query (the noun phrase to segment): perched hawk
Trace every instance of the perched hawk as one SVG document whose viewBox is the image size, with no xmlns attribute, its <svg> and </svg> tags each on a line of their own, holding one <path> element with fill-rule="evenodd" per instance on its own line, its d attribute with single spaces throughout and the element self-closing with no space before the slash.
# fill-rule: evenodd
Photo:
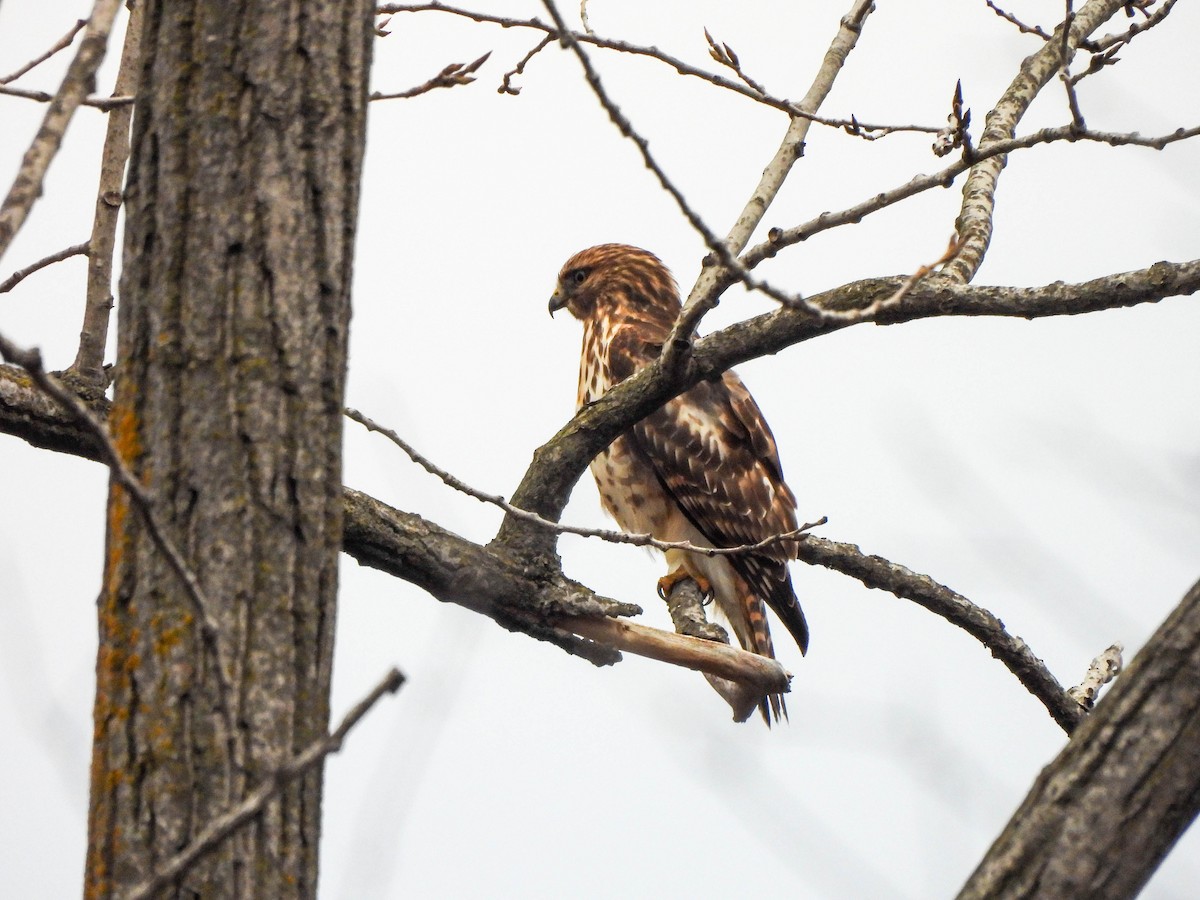
<svg viewBox="0 0 1200 900">
<path fill-rule="evenodd" d="M 729 370 L 718 382 L 702 382 L 670 401 L 614 441 L 590 464 L 605 508 L 625 531 L 650 534 L 663 541 L 687 541 L 699 546 L 730 547 L 750 544 L 796 528 L 795 497 L 784 481 L 774 438 L 756 403 L 737 375 Z M 657 358 L 681 310 L 678 288 L 666 267 L 652 253 L 630 246 L 606 243 L 577 253 L 564 264 L 549 306 L 551 313 L 565 306 L 584 326 L 577 404 L 581 408 Z M 808 627 L 792 587 L 787 564 L 794 552 L 781 542 L 755 552 L 711 557 L 678 549 L 665 552 L 670 573 L 659 582 L 664 595 L 678 579 L 690 576 L 713 597 L 744 649 L 772 658 L 774 654 L 763 602 L 780 617 L 803 653 L 808 647 Z M 769 702 L 777 720 L 785 711 L 780 695 L 772 695 Z M 759 707 L 769 724 L 768 702 L 764 700 Z"/>
</svg>

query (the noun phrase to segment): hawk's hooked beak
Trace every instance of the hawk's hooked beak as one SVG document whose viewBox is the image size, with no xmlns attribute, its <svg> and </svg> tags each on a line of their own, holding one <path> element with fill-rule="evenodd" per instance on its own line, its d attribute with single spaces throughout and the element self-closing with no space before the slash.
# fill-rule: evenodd
<svg viewBox="0 0 1200 900">
<path fill-rule="evenodd" d="M 549 312 L 552 318 L 555 312 L 567 306 L 568 300 L 561 288 L 557 287 L 551 297 L 548 306 Z"/>
</svg>

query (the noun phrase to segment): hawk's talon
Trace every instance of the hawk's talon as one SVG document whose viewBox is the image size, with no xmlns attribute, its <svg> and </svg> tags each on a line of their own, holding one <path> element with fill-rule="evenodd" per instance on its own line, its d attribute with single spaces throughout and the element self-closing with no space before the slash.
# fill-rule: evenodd
<svg viewBox="0 0 1200 900">
<path fill-rule="evenodd" d="M 682 567 L 680 567 L 659 579 L 657 588 L 659 597 L 665 601 L 678 582 L 689 578 L 695 582 L 701 594 L 702 605 L 709 605 L 715 596 L 712 585 L 707 579 L 689 572 Z"/>
</svg>

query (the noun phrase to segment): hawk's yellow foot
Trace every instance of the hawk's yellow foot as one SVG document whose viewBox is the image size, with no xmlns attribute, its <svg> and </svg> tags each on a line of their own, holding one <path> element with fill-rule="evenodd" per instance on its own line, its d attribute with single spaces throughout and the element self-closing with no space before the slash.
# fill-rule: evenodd
<svg viewBox="0 0 1200 900">
<path fill-rule="evenodd" d="M 711 583 L 702 576 L 691 574 L 681 566 L 658 580 L 658 593 L 661 599 L 666 600 L 677 583 L 685 579 L 690 578 L 696 582 L 706 603 L 713 599 L 714 593 Z"/>
</svg>

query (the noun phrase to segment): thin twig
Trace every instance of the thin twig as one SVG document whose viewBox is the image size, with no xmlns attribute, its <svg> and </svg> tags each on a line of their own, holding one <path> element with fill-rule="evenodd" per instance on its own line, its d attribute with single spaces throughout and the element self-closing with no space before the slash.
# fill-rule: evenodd
<svg viewBox="0 0 1200 900">
<path fill-rule="evenodd" d="M 1095 51 L 1104 51 L 1114 47 L 1127 44 L 1138 35 L 1157 25 L 1170 14 L 1177 0 L 1166 0 L 1152 13 L 1148 14 L 1146 19 L 1133 25 L 1127 30 L 1117 34 L 1107 35 L 1092 42 Z"/>
<path fill-rule="evenodd" d="M 1025 24 L 1014 15 L 1003 10 L 992 0 L 985 0 L 987 6 L 1000 17 L 1017 27 L 1021 33 L 1032 34 L 1039 36 L 1044 40 L 1049 41 L 1052 36 L 1046 32 L 1039 26 L 1029 26 Z"/>
<path fill-rule="evenodd" d="M 823 315 L 832 319 L 844 318 L 849 321 L 865 321 L 873 319 L 883 310 L 899 304 L 922 279 L 934 273 L 938 267 L 947 264 L 955 258 L 962 248 L 962 243 L 957 235 L 952 235 L 946 249 L 940 257 L 932 263 L 922 265 L 911 275 L 907 277 L 891 295 L 882 296 L 866 306 L 856 310 L 842 310 L 824 309 Z"/>
<path fill-rule="evenodd" d="M 512 78 L 524 73 L 525 68 L 532 58 L 547 46 L 555 40 L 553 35 L 547 34 L 519 61 L 516 67 L 504 73 L 501 86 L 497 89 L 498 93 L 515 96 L 520 93 L 521 88 L 512 86 Z"/>
<path fill-rule="evenodd" d="M 1121 60 L 1117 56 L 1120 46 L 1113 46 L 1106 51 L 1094 53 L 1091 58 L 1087 67 L 1082 71 L 1070 76 L 1069 80 L 1072 88 L 1085 78 L 1115 64 Z"/>
<path fill-rule="evenodd" d="M 69 67 L 59 90 L 50 104 L 39 129 L 26 152 L 17 175 L 0 209 L 0 258 L 4 255 L 41 193 L 46 172 L 60 145 L 67 126 L 81 101 L 86 94 L 105 55 L 109 33 L 121 0 L 95 0 L 85 35 Z"/>
<path fill-rule="evenodd" d="M 127 900 L 144 900 L 176 882 L 186 874 L 202 856 L 213 851 L 241 828 L 254 820 L 272 799 L 291 783 L 319 765 L 328 756 L 340 750 L 348 733 L 385 694 L 395 693 L 404 683 L 404 676 L 394 667 L 368 694 L 347 713 L 336 730 L 314 741 L 289 761 L 273 771 L 241 802 L 210 820 L 184 848 L 158 867 L 150 878 L 135 887 L 127 896 Z"/>
<path fill-rule="evenodd" d="M 87 254 L 89 250 L 88 241 L 80 244 L 73 245 L 43 258 L 22 269 L 16 271 L 0 284 L 0 293 L 5 293 L 11 290 L 24 279 L 38 271 L 51 265 L 77 255 Z"/>
<path fill-rule="evenodd" d="M 854 116 L 847 118 L 828 118 L 807 112 L 791 101 L 761 93 L 743 84 L 694 66 L 655 47 L 639 45 L 624 41 L 604 38 L 588 32 L 572 32 L 576 40 L 599 48 L 646 57 L 664 63 L 682 76 L 699 78 L 719 88 L 737 93 L 751 100 L 786 113 L 790 116 L 805 118 L 819 124 L 843 130 L 868 139 L 868 134 L 877 135 L 909 132 L 932 133 L 939 131 L 938 127 L 913 124 L 877 124 L 862 122 Z M 459 8 L 436 2 L 420 4 L 386 4 L 378 7 L 377 12 L 381 14 L 434 11 L 455 15 L 480 23 L 494 24 L 504 28 L 524 28 L 540 31 L 554 39 L 559 39 L 559 29 L 536 18 L 526 19 L 506 17 Z"/>
<path fill-rule="evenodd" d="M 655 175 L 663 189 L 671 196 L 683 215 L 704 240 L 707 247 L 725 263 L 736 269 L 741 269 L 727 247 L 708 227 L 649 152 L 648 141 L 633 128 L 632 124 L 606 92 L 597 73 L 575 34 L 567 28 L 553 0 L 542 0 L 554 20 L 561 43 L 575 54 L 583 69 L 586 80 L 613 123 L 624 136 L 633 142 L 638 149 L 646 166 Z"/>
<path fill-rule="evenodd" d="M 1080 684 L 1068 689 L 1067 693 L 1084 708 L 1090 711 L 1093 707 L 1097 696 L 1102 687 L 1116 678 L 1123 668 L 1123 645 L 1119 642 L 1113 644 L 1092 660 L 1084 677 Z"/>
<path fill-rule="evenodd" d="M 446 66 L 436 75 L 425 83 L 404 91 L 392 93 L 373 92 L 368 99 L 372 101 L 411 98 L 439 88 L 447 88 L 471 83 L 476 80 L 473 74 L 492 55 L 490 50 L 469 64 L 453 63 Z"/>
<path fill-rule="evenodd" d="M 5 85 L 14 81 L 68 47 L 73 43 L 75 37 L 87 24 L 87 19 L 79 19 L 62 38 L 43 54 L 27 63 L 9 75 L 0 78 L 0 85 Z"/>
<path fill-rule="evenodd" d="M 123 198 L 122 190 L 130 146 L 129 132 L 133 106 L 122 106 L 110 112 L 106 127 L 91 237 L 85 308 L 76 358 L 70 369 L 90 384 L 102 384 L 105 380 L 103 364 L 111 310 L 113 306 L 112 272 L 118 217 Z M 113 96 L 136 94 L 138 89 L 144 2 L 136 2 L 131 10 Z"/>
<path fill-rule="evenodd" d="M 136 99 L 132 96 L 123 96 L 107 97 L 87 96 L 79 101 L 79 105 L 107 111 L 125 106 L 132 105 Z M 51 103 L 57 95 L 42 91 L 20 88 L 7 85 L 0 85 L 0 95 L 6 95 L 42 103 Z"/>
<path fill-rule="evenodd" d="M 1072 55 L 1069 44 L 1070 31 L 1075 19 L 1073 0 L 1065 0 L 1065 13 L 1061 33 L 1061 62 L 1059 72 L 1059 77 L 1064 86 L 1069 110 L 1071 115 L 1073 127 L 1079 130 L 1086 130 L 1086 124 L 1081 111 L 1075 85 L 1070 73 L 1070 63 Z"/>
<path fill-rule="evenodd" d="M 801 153 L 812 119 L 808 117 L 795 117 L 791 122 L 778 149 L 762 173 L 760 181 L 728 234 L 724 245 L 732 255 L 740 254 L 781 188 L 794 163 Z M 855 47 L 866 18 L 874 8 L 872 0 L 854 0 L 851 10 L 840 21 L 838 30 L 807 93 L 797 106 L 806 114 L 815 114 L 827 96 L 848 55 Z M 664 346 L 662 363 L 670 370 L 677 369 L 685 358 L 701 319 L 720 302 L 719 284 L 726 273 L 710 267 L 700 273 Z M 795 304 L 799 297 L 784 298 L 771 294 L 777 301 Z M 751 281 L 735 271 L 736 276 L 750 288 Z"/>
<path fill-rule="evenodd" d="M 732 70 L 747 86 L 760 95 L 766 96 L 768 93 L 763 85 L 748 75 L 744 70 L 736 53 L 730 45 L 722 42 L 718 43 L 705 27 L 703 32 L 709 47 L 710 56 L 717 62 Z"/>
<path fill-rule="evenodd" d="M 1178 129 L 1168 134 L 1146 138 L 1135 132 L 1121 133 L 1086 130 L 1078 133 L 1072 124 L 1040 130 L 1024 136 L 992 143 L 987 147 L 964 155 L 943 169 L 928 175 L 918 175 L 901 185 L 837 212 L 824 212 L 802 224 L 785 229 L 772 229 L 767 240 L 747 250 L 740 260 L 746 268 L 752 269 L 784 248 L 836 227 L 857 223 L 867 216 L 917 194 L 938 187 L 949 187 L 959 175 L 981 162 L 1034 146 L 1062 141 L 1091 141 L 1116 146 L 1137 146 L 1160 150 L 1173 143 L 1200 136 L 1200 126 Z"/>
<path fill-rule="evenodd" d="M 764 280 L 755 278 L 738 261 L 727 244 L 716 236 L 693 209 L 680 190 L 666 174 L 650 152 L 648 141 L 633 128 L 632 124 L 608 95 L 587 55 L 573 33 L 567 30 L 553 0 L 542 0 L 555 21 L 561 41 L 574 51 L 584 71 L 586 81 L 618 130 L 637 147 L 645 165 L 657 178 L 661 187 L 672 197 L 683 216 L 701 236 L 711 253 L 704 261 L 704 267 L 720 266 L 721 270 L 744 284 L 748 289 L 761 292 L 781 303 L 791 305 L 805 305 L 805 300 L 775 288 Z M 679 345 L 677 340 L 664 346 L 664 364 L 672 359 L 671 350 Z M 680 316 L 679 322 L 684 322 L 690 312 L 686 305 Z M 680 327 L 678 322 L 668 342 L 673 340 Z"/>
<path fill-rule="evenodd" d="M 55 400 L 98 440 L 103 460 L 108 466 L 114 479 L 129 495 L 140 514 L 153 541 L 179 579 L 196 615 L 203 643 L 213 657 L 218 687 L 218 708 L 225 731 L 222 737 L 236 764 L 240 764 L 236 747 L 232 699 L 235 695 L 227 669 L 218 625 L 212 613 L 213 607 L 195 575 L 158 520 L 152 498 L 122 457 L 106 427 L 94 417 L 84 402 L 45 370 L 40 353 L 37 349 L 21 349 L 0 333 L 0 357 L 24 369 L 43 392 Z"/>
<path fill-rule="evenodd" d="M 393 430 L 382 425 L 355 409 L 348 408 L 343 411 L 348 418 L 387 438 L 398 447 L 415 463 L 453 489 L 480 501 L 497 507 L 515 517 L 557 533 L 600 539 L 608 542 L 655 548 L 662 551 L 673 550 L 689 551 L 711 557 L 743 554 L 760 550 L 782 543 L 792 544 L 815 528 L 827 524 L 827 517 L 805 524 L 794 530 L 770 536 L 756 543 L 724 548 L 707 547 L 684 541 L 663 541 L 646 534 L 580 527 L 554 522 L 510 503 L 503 497 L 478 490 L 435 464 L 416 450 Z"/>
</svg>

